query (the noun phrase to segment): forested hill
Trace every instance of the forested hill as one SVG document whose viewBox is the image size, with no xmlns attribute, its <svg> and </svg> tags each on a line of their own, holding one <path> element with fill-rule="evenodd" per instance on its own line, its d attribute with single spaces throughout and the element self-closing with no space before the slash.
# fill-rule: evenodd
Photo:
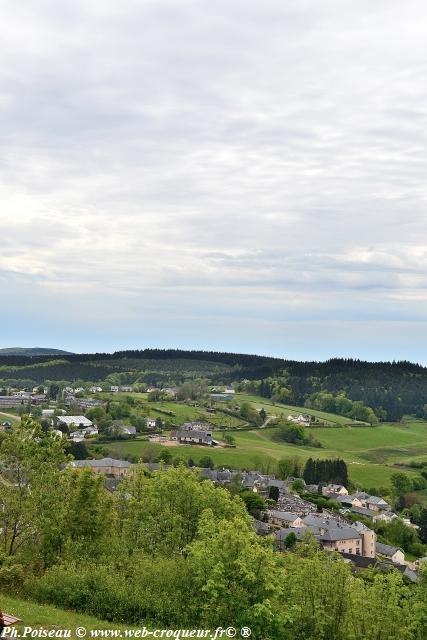
<svg viewBox="0 0 427 640">
<path fill-rule="evenodd" d="M 403 415 L 412 414 L 423 418 L 427 417 L 427 368 L 407 361 L 374 363 L 351 359 L 332 359 L 325 362 L 305 362 L 285 361 L 282 371 L 260 381 L 249 383 L 249 390 L 279 402 L 310 407 L 343 415 L 351 415 L 351 408 L 348 400 L 359 402 L 372 409 L 379 420 L 399 420 Z M 352 414 L 354 418 L 367 419 L 363 410 L 359 416 Z"/>
<path fill-rule="evenodd" d="M 27 348 L 19 347 L 12 347 L 10 348 L 0 348 L 0 356 L 27 356 L 31 357 L 38 356 L 70 355 L 73 353 L 64 350 L 48 348 L 40 347 Z"/>
<path fill-rule="evenodd" d="M 102 381 L 118 374 L 122 383 L 141 382 L 160 385 L 181 384 L 184 380 L 203 377 L 215 384 L 241 383 L 246 380 L 246 389 L 278 401 L 299 406 L 310 406 L 327 411 L 346 414 L 346 398 L 371 407 L 379 419 L 396 420 L 405 414 L 414 414 L 420 417 L 425 417 L 427 406 L 427 368 L 407 361 L 371 363 L 354 359 L 333 359 L 323 362 L 304 362 L 254 355 L 205 351 L 183 351 L 175 349 L 144 349 L 111 353 L 40 355 L 7 355 L 0 353 L 0 384 L 13 386 L 14 381 L 37 384 L 46 381 Z"/>
</svg>

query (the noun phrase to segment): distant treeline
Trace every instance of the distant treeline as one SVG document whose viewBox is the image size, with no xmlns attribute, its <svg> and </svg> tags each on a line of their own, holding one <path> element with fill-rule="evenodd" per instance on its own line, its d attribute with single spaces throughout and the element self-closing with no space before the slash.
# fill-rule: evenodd
<svg viewBox="0 0 427 640">
<path fill-rule="evenodd" d="M 414 414 L 420 417 L 427 417 L 427 368 L 407 361 L 371 363 L 355 359 L 333 359 L 323 362 L 303 362 L 262 356 L 208 351 L 183 351 L 176 349 L 144 349 L 112 353 L 76 354 L 62 356 L 0 356 L 0 380 L 29 380 L 40 383 L 46 380 L 66 380 L 99 381 L 114 373 L 129 374 L 127 381 L 132 382 L 137 380 L 151 384 L 180 384 L 186 379 L 193 377 L 208 377 L 214 384 L 221 383 L 226 384 L 247 380 L 251 383 L 247 389 L 278 402 L 299 406 L 306 406 L 373 423 L 377 420 L 399 420 L 404 414 Z"/>
<path fill-rule="evenodd" d="M 122 351 L 113 353 L 75 354 L 58 357 L 46 356 L 0 356 L 0 379 L 30 379 L 37 383 L 47 380 L 69 380 L 96 381 L 106 378 L 110 373 L 127 371 L 144 372 L 138 379 L 149 384 L 177 382 L 182 383 L 187 377 L 202 376 L 208 377 L 215 383 L 219 382 L 230 383 L 235 380 L 264 378 L 275 374 L 283 365 L 283 360 L 253 355 L 198 351 L 192 351 L 145 349 L 146 350 Z M 194 362 L 218 364 L 224 366 L 216 371 L 211 368 L 193 367 Z M 188 371 L 182 366 L 182 361 L 189 361 Z M 164 371 L 159 370 L 159 361 L 165 363 Z"/>
<path fill-rule="evenodd" d="M 427 417 L 427 368 L 409 362 L 373 363 L 350 359 L 333 359 L 322 363 L 286 362 L 282 371 L 259 381 L 252 381 L 245 386 L 247 390 L 278 402 L 299 406 L 304 406 L 373 423 L 379 420 L 397 421 L 405 415 L 415 415 L 421 418 Z M 376 420 L 372 418 L 374 412 Z"/>
</svg>

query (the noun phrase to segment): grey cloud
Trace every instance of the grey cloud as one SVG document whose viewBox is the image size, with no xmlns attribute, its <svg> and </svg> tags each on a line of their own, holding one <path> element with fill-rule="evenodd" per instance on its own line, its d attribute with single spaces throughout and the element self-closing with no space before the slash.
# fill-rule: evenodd
<svg viewBox="0 0 427 640">
<path fill-rule="evenodd" d="M 85 290 L 92 313 L 104 306 L 103 293 L 132 317 L 136 312 L 135 301 L 139 295 L 152 313 L 169 314 L 172 331 L 184 332 L 192 312 L 207 324 L 206 308 L 213 312 L 212 299 L 234 318 L 247 313 L 267 322 L 291 311 L 294 319 L 316 315 L 323 322 L 331 306 L 338 317 L 420 318 L 426 310 L 418 298 L 426 292 L 426 154 L 425 5 L 419 1 L 341 2 L 337 0 L 248 3 L 243 1 L 214 3 L 122 0 L 58 2 L 37 0 L 29 6 L 6 1 L 0 26 L 0 53 L 3 62 L 0 77 L 0 269 L 9 274 L 29 273 L 46 309 L 65 291 L 72 297 Z M 179 304 L 188 310 L 176 327 L 172 319 Z M 239 287 L 244 293 L 244 306 L 233 305 Z"/>
</svg>

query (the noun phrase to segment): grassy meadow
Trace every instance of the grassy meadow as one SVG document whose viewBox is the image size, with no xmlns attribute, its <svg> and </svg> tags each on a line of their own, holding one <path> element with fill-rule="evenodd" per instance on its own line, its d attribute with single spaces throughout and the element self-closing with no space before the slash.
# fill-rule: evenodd
<svg viewBox="0 0 427 640">
<path fill-rule="evenodd" d="M 246 402 L 250 403 L 259 410 L 263 407 L 268 414 L 286 418 L 289 415 L 298 415 L 302 413 L 310 415 L 323 421 L 329 426 L 341 426 L 355 424 L 366 424 L 358 422 L 346 417 L 337 415 L 314 409 L 271 402 L 269 399 L 247 394 L 236 394 L 236 399 L 239 403 Z"/>
<path fill-rule="evenodd" d="M 24 627 L 32 627 L 37 629 L 41 626 L 45 629 L 53 630 L 66 629 L 71 629 L 71 638 L 77 638 L 75 632 L 76 628 L 83 627 L 88 630 L 93 629 L 118 629 L 123 630 L 131 627 L 99 620 L 95 617 L 70 611 L 59 609 L 50 605 L 39 604 L 0 593 L 0 610 L 16 617 L 23 621 L 15 626 L 18 632 L 22 634 Z"/>
<path fill-rule="evenodd" d="M 341 457 L 348 463 L 350 477 L 356 485 L 367 488 L 390 486 L 390 476 L 400 469 L 394 465 L 406 465 L 411 461 L 427 461 L 427 422 L 414 419 L 408 419 L 399 423 L 384 423 L 372 427 L 337 416 L 319 411 L 314 413 L 330 426 L 312 427 L 308 428 L 323 447 L 298 446 L 274 440 L 275 428 L 256 429 L 245 431 L 235 430 L 236 423 L 230 426 L 236 444 L 236 448 L 210 448 L 186 445 L 171 449 L 173 454 L 187 459 L 191 457 L 196 463 L 204 456 L 209 455 L 216 464 L 244 469 L 268 467 L 282 458 L 297 458 L 304 462 L 309 457 L 332 458 Z M 150 451 L 153 456 L 160 452 L 162 445 L 140 440 L 113 442 L 109 447 L 112 455 L 120 457 L 131 455 L 137 458 L 146 456 Z M 259 410 L 263 406 L 269 415 L 285 416 L 302 412 L 314 414 L 312 410 L 271 403 L 263 398 L 241 394 L 236 394 L 237 403 L 249 402 Z M 173 411 L 177 416 L 197 419 L 200 415 L 201 409 L 171 402 L 152 404 Z M 404 468 L 407 473 L 418 473 L 414 469 Z M 217 439 L 221 440 L 222 432 L 214 432 Z M 211 422 L 220 415 L 216 413 Z"/>
</svg>

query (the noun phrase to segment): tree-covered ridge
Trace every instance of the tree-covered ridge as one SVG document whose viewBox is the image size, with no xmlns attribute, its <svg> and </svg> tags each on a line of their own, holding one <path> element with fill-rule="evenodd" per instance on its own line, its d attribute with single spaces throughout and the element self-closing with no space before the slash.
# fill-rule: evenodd
<svg viewBox="0 0 427 640">
<path fill-rule="evenodd" d="M 420 365 L 404 361 L 371 363 L 353 359 L 332 359 L 325 362 L 303 362 L 252 355 L 214 352 L 147 349 L 112 353 L 80 354 L 62 356 L 60 360 L 48 356 L 32 357 L 0 355 L 0 386 L 15 386 L 19 383 L 39 384 L 49 380 L 72 381 L 76 380 L 99 382 L 114 374 L 120 374 L 122 384 L 131 384 L 138 381 L 146 384 L 163 386 L 182 383 L 189 379 L 204 377 L 214 384 L 227 384 L 249 381 L 244 389 L 286 404 L 309 407 L 372 423 L 383 420 L 399 420 L 404 414 L 412 414 L 422 418 L 426 415 L 427 397 L 427 369 Z"/>
</svg>

